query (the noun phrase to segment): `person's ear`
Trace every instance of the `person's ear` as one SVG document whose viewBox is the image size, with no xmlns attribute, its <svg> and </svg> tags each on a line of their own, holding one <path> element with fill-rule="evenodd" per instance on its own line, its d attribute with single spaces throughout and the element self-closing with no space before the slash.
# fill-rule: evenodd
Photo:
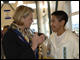
<svg viewBox="0 0 80 60">
<path fill-rule="evenodd" d="M 61 23 L 63 26 L 65 24 L 65 20 L 62 20 Z"/>
</svg>

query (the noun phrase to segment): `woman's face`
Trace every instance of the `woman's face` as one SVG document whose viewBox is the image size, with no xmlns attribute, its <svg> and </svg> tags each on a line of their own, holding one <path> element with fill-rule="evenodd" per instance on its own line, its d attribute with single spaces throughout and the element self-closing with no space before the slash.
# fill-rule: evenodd
<svg viewBox="0 0 80 60">
<path fill-rule="evenodd" d="M 30 28 L 31 25 L 33 21 L 33 13 L 30 13 L 27 17 L 22 19 L 23 24 L 24 22 L 23 27 L 26 28 Z"/>
</svg>

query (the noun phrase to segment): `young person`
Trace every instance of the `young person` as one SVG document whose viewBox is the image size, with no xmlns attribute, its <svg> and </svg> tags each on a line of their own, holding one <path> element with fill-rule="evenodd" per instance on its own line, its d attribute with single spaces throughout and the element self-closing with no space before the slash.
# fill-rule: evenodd
<svg viewBox="0 0 80 60">
<path fill-rule="evenodd" d="M 50 36 L 48 42 L 47 48 L 48 52 L 48 56 L 49 56 L 54 59 L 79 59 L 79 37 L 75 36 L 77 35 L 71 32 L 73 31 L 70 31 L 70 29 L 65 29 L 65 26 L 68 21 L 68 15 L 63 11 L 56 11 L 52 13 L 51 22 L 50 26 L 51 24 L 51 28 L 53 32 Z"/>
</svg>

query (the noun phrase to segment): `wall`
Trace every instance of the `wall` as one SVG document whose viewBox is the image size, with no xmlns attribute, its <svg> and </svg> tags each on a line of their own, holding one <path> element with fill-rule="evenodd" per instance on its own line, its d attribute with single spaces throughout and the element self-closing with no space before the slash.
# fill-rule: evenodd
<svg viewBox="0 0 80 60">
<path fill-rule="evenodd" d="M 13 19 L 12 18 L 10 19 L 5 19 L 5 15 L 4 10 L 10 9 L 9 16 L 12 17 L 14 13 L 14 11 L 15 10 L 16 10 L 18 2 L 17 0 L 16 3 L 12 3 L 11 2 L 9 6 L 9 4 L 4 4 L 2 8 L 2 3 L 1 5 L 2 9 L 1 7 L 1 27 L 2 29 L 4 25 L 10 25 L 12 23 Z M 23 1 L 23 4 L 28 4 L 35 3 L 35 1 Z M 33 18 L 33 19 L 37 19 L 36 14 L 36 9 L 34 9 Z M 14 8 L 14 10 L 11 8 L 10 5 Z"/>
<path fill-rule="evenodd" d="M 11 17 L 13 15 L 14 11 L 10 6 L 9 4 L 4 4 L 1 10 L 1 28 L 5 25 L 10 25 L 13 20 L 12 18 L 10 19 L 5 19 L 6 12 L 5 14 L 4 10 L 8 10 L 9 9 L 10 10 L 9 15 Z M 16 6 L 15 5 L 15 7 L 16 7 Z"/>
<path fill-rule="evenodd" d="M 56 1 L 49 1 L 50 3 L 50 11 L 51 15 L 55 10 L 56 6 Z"/>
<path fill-rule="evenodd" d="M 65 11 L 65 1 L 58 1 L 58 9 L 56 10 L 61 10 Z"/>
<path fill-rule="evenodd" d="M 70 11 L 70 1 L 65 1 L 65 9 L 67 13 L 69 18 L 68 17 L 68 21 L 66 25 L 68 29 L 69 28 L 72 32 L 72 27 L 71 22 L 72 24 L 71 20 Z"/>
</svg>

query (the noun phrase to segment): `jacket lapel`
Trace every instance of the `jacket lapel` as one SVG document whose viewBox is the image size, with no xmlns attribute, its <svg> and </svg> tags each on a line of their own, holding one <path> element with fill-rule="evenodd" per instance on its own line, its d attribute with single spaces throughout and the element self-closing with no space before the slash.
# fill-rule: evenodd
<svg viewBox="0 0 80 60">
<path fill-rule="evenodd" d="M 28 45 L 30 45 L 24 38 L 21 34 L 17 29 L 13 29 L 9 28 L 11 30 L 16 33 L 19 38 L 25 43 Z"/>
</svg>

